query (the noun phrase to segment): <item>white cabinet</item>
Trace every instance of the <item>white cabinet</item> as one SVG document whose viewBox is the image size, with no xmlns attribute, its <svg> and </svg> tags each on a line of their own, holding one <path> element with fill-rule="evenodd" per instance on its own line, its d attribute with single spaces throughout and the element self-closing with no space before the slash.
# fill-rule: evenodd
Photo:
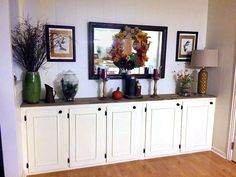
<svg viewBox="0 0 236 177">
<path fill-rule="evenodd" d="M 68 163 L 67 160 L 69 156 L 68 152 L 68 120 L 66 116 L 67 114 L 67 109 L 56 107 L 58 108 L 40 108 L 26 111 L 27 125 L 26 124 L 27 130 L 28 156 L 29 172 L 34 173 L 53 170 L 63 169 L 68 167 Z"/>
<path fill-rule="evenodd" d="M 70 167 L 79 167 L 88 166 L 105 163 L 105 158 L 104 156 L 106 152 L 106 119 L 105 115 L 106 107 L 99 105 L 80 105 L 69 108 L 70 110 Z"/>
<path fill-rule="evenodd" d="M 215 103 L 215 98 L 199 98 L 197 99 L 184 99 L 132 102 L 116 103 L 88 104 L 24 108 L 22 110 L 22 114 L 27 120 L 22 124 L 24 128 L 23 135 L 26 135 L 22 140 L 26 142 L 24 146 L 23 158 L 29 167 L 25 169 L 27 174 L 33 174 L 51 171 L 65 170 L 65 169 L 91 166 L 148 158 L 185 153 L 211 150 Z"/>
<path fill-rule="evenodd" d="M 206 99 L 188 99 L 184 100 L 162 101 L 151 102 L 147 103 L 146 126 L 145 151 L 145 158 L 163 156 L 181 153 L 196 152 L 200 151 L 211 150 L 212 142 L 213 125 L 214 119 L 215 99 Z"/>
<path fill-rule="evenodd" d="M 138 143 L 139 133 L 138 128 L 139 130 L 139 124 L 141 116 L 140 111 L 141 111 L 140 106 L 140 104 L 134 103 L 136 104 L 124 103 L 122 104 L 115 104 L 107 106 L 107 162 L 116 162 L 128 160 L 133 160 L 138 158 L 138 149 L 136 149 L 140 146 L 136 143 Z"/>
<path fill-rule="evenodd" d="M 188 152 L 206 150 L 210 150 L 212 145 L 213 122 L 214 121 L 215 99 L 200 99 L 196 100 L 192 99 L 192 100 L 183 101 L 183 106 L 182 127 L 181 149 L 182 152 Z"/>
<path fill-rule="evenodd" d="M 166 155 L 175 154 L 179 152 L 181 125 L 181 101 L 175 100 L 173 101 L 158 101 L 147 103 L 146 126 L 146 134 L 145 157 L 154 157 Z"/>
</svg>

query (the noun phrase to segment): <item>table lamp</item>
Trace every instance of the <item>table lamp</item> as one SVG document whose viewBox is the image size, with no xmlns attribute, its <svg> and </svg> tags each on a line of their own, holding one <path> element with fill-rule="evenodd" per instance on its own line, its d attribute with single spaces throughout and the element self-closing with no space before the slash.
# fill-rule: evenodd
<svg viewBox="0 0 236 177">
<path fill-rule="evenodd" d="M 191 63 L 190 66 L 198 68 L 202 68 L 201 69 L 198 75 L 198 93 L 203 95 L 207 94 L 208 86 L 208 73 L 206 69 L 208 67 L 217 67 L 218 65 L 218 50 L 214 49 L 206 49 L 202 50 L 194 50 L 192 53 Z"/>
</svg>

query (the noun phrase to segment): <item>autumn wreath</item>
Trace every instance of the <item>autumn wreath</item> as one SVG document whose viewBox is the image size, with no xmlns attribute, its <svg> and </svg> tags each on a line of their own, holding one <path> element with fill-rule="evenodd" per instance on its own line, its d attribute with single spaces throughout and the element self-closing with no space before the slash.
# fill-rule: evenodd
<svg viewBox="0 0 236 177">
<path fill-rule="evenodd" d="M 149 48 L 150 42 L 148 41 L 149 35 L 136 27 L 132 29 L 126 26 L 125 30 L 121 31 L 118 33 L 113 37 L 113 43 L 110 52 L 109 52 L 112 58 L 113 63 L 119 68 L 122 70 L 131 70 L 139 67 L 144 66 L 145 62 L 148 61 L 147 52 Z M 126 42 L 130 40 L 130 52 L 127 52 L 127 46 Z M 132 47 L 133 49 L 136 52 L 132 52 Z"/>
</svg>

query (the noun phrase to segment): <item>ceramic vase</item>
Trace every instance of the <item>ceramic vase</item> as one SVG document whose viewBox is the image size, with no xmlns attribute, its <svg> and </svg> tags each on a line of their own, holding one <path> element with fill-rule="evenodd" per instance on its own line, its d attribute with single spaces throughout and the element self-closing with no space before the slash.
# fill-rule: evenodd
<svg viewBox="0 0 236 177">
<path fill-rule="evenodd" d="M 69 70 L 68 72 L 67 70 L 67 72 L 63 74 L 63 78 L 61 80 L 62 89 L 63 93 L 64 96 L 66 101 L 74 101 L 74 98 L 77 92 L 78 88 L 78 83 L 79 81 L 77 77 L 73 72 Z"/>
<path fill-rule="evenodd" d="M 26 72 L 24 81 L 23 82 L 23 98 L 24 102 L 29 103 L 38 103 L 40 101 L 41 87 L 41 83 L 40 76 L 38 72 Z"/>
</svg>

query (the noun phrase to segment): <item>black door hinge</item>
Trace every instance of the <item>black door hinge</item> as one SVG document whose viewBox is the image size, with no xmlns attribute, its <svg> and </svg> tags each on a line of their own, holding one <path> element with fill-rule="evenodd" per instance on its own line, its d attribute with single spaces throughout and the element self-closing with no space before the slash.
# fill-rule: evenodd
<svg viewBox="0 0 236 177">
<path fill-rule="evenodd" d="M 179 149 L 181 149 L 181 144 L 179 144 Z"/>
<path fill-rule="evenodd" d="M 70 158 L 67 159 L 68 165 L 70 162 Z"/>
<path fill-rule="evenodd" d="M 25 114 L 24 118 L 24 121 L 27 121 L 27 116 Z"/>
<path fill-rule="evenodd" d="M 67 114 L 67 118 L 69 119 L 70 118 L 70 114 L 68 112 Z"/>
<path fill-rule="evenodd" d="M 143 153 L 145 153 L 146 149 L 145 151 L 145 147 L 143 150 Z"/>
<path fill-rule="evenodd" d="M 147 112 L 147 107 L 145 107 L 145 112 Z"/>
<path fill-rule="evenodd" d="M 181 105 L 181 110 L 183 110 L 183 105 Z"/>
<path fill-rule="evenodd" d="M 234 148 L 235 143 L 233 141 L 231 144 L 231 150 L 235 149 Z"/>
<path fill-rule="evenodd" d="M 107 116 L 107 111 L 105 111 L 105 116 Z"/>
<path fill-rule="evenodd" d="M 26 164 L 26 168 L 28 169 L 29 168 L 29 164 L 27 162 Z"/>
<path fill-rule="evenodd" d="M 105 152 L 104 157 L 106 160 L 107 158 L 107 154 Z"/>
</svg>

